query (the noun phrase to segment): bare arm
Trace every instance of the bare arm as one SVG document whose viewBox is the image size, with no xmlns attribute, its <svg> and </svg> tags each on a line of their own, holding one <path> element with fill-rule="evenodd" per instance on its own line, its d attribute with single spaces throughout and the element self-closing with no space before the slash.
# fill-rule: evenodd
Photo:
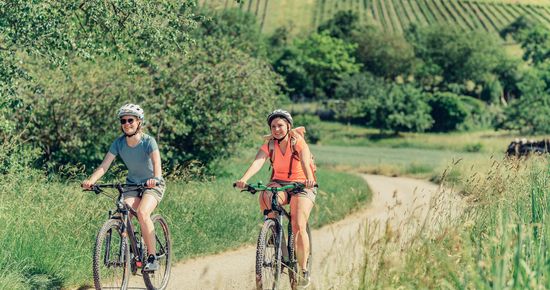
<svg viewBox="0 0 550 290">
<path fill-rule="evenodd" d="M 304 146 L 300 153 L 300 158 L 303 170 L 304 170 L 306 176 L 306 180 L 305 184 L 307 188 L 311 188 L 313 187 L 315 182 L 314 177 L 311 166 L 311 153 L 308 146 Z"/>
<path fill-rule="evenodd" d="M 158 149 L 152 152 L 151 151 L 150 157 L 152 161 L 153 167 L 153 172 L 155 179 L 149 179 L 147 182 L 147 186 L 151 188 L 155 186 L 158 181 L 162 178 L 162 170 L 160 154 L 159 150 Z"/>
<path fill-rule="evenodd" d="M 100 165 L 89 178 L 82 183 L 82 186 L 89 189 L 93 184 L 94 184 L 106 173 L 116 156 L 109 152 L 105 155 L 104 159 Z"/>
<path fill-rule="evenodd" d="M 265 160 L 269 157 L 265 152 L 260 149 L 257 154 L 255 158 L 255 159 L 242 177 L 236 183 L 237 187 L 240 188 L 244 188 L 246 182 L 260 170 L 265 162 Z"/>
</svg>

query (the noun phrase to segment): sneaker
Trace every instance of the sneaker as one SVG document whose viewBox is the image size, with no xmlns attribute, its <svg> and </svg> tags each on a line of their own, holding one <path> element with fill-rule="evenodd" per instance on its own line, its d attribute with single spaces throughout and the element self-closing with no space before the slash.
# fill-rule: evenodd
<svg viewBox="0 0 550 290">
<path fill-rule="evenodd" d="M 310 286 L 310 276 L 308 271 L 304 270 L 300 276 L 298 281 L 298 285 L 299 289 L 304 289 Z"/>
<path fill-rule="evenodd" d="M 159 269 L 159 263 L 155 255 L 151 254 L 148 257 L 147 262 L 144 267 L 143 270 L 146 271 L 155 271 Z"/>
</svg>

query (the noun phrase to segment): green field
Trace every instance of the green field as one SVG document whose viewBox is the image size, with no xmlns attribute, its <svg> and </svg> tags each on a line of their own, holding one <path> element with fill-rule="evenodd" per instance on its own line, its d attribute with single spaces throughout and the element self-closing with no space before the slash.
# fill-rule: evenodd
<svg viewBox="0 0 550 290">
<path fill-rule="evenodd" d="M 269 33 L 278 27 L 286 25 L 292 28 L 295 34 L 306 33 L 312 31 L 321 23 L 329 19 L 338 11 L 351 10 L 357 13 L 362 23 L 373 23 L 380 26 L 384 31 L 397 33 L 401 33 L 412 23 L 420 25 L 446 24 L 454 26 L 466 31 L 473 30 L 480 30 L 495 33 L 515 20 L 518 16 L 525 16 L 550 28 L 550 1 L 490 1 L 440 0 L 300 0 L 292 1 L 246 0 L 239 4 L 235 1 L 209 0 L 199 1 L 201 5 L 206 5 L 217 9 L 238 8 L 255 14 L 264 31 Z"/>
</svg>

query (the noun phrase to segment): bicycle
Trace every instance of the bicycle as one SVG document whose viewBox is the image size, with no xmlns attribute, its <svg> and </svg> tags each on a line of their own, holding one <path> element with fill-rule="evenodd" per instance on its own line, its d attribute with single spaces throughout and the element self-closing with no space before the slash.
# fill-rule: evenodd
<svg viewBox="0 0 550 290">
<path fill-rule="evenodd" d="M 260 182 L 257 184 L 248 184 L 244 190 L 254 194 L 259 191 L 269 191 L 272 193 L 271 208 L 264 211 L 264 222 L 257 241 L 256 260 L 256 287 L 258 290 L 263 289 L 270 289 L 275 290 L 279 285 L 280 275 L 286 267 L 288 271 L 290 284 L 292 289 L 296 289 L 298 284 L 299 274 L 290 214 L 278 203 L 277 192 L 289 190 L 294 191 L 301 191 L 305 186 L 300 183 L 294 183 L 280 187 L 267 187 Z M 306 230 L 309 237 L 309 253 L 307 265 L 307 269 L 311 274 L 312 246 L 312 242 L 309 224 L 307 224 Z M 287 217 L 288 223 L 287 232 L 288 240 L 285 240 L 285 235 L 283 221 L 283 217 Z M 275 212 L 275 218 L 268 218 L 268 213 Z M 233 184 L 234 188 L 237 185 Z"/>
<path fill-rule="evenodd" d="M 116 207 L 115 212 L 109 209 L 109 217 L 98 232 L 93 253 L 93 268 L 94 284 L 96 289 L 127 289 L 129 281 L 129 274 L 137 275 L 140 268 L 147 289 L 158 290 L 166 288 L 170 275 L 171 263 L 171 248 L 170 233 L 167 222 L 160 214 L 156 214 L 151 217 L 154 225 L 157 253 L 157 257 L 160 265 L 159 269 L 153 272 L 144 271 L 143 267 L 146 263 L 147 257 L 147 250 L 142 236 L 135 229 L 129 214 L 137 217 L 137 211 L 124 202 L 123 195 L 125 188 L 142 192 L 146 189 L 146 184 L 94 184 L 89 191 L 94 191 L 97 195 L 101 193 L 115 200 Z M 104 188 L 116 188 L 119 194 L 116 199 L 104 192 Z"/>
</svg>

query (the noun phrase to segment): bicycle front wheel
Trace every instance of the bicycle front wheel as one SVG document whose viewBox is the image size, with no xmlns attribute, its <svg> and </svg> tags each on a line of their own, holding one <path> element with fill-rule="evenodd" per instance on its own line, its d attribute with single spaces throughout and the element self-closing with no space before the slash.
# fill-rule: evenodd
<svg viewBox="0 0 550 290">
<path fill-rule="evenodd" d="M 128 285 L 129 273 L 130 255 L 127 238 L 122 235 L 122 220 L 109 219 L 101 228 L 96 237 L 96 241 L 93 256 L 93 268 L 94 284 L 96 289 L 126 289 Z"/>
<path fill-rule="evenodd" d="M 256 263 L 256 287 L 258 290 L 269 289 L 277 289 L 277 287 L 281 271 L 281 249 L 276 247 L 277 235 L 277 229 L 276 222 L 271 219 L 267 219 L 264 223 L 259 236 L 257 244 Z"/>
<path fill-rule="evenodd" d="M 171 256 L 172 252 L 170 234 L 167 222 L 164 219 L 161 215 L 155 215 L 151 218 L 154 225 L 155 231 L 156 247 L 157 257 L 160 265 L 159 269 L 153 272 L 143 272 L 143 279 L 148 289 L 153 290 L 158 290 L 165 289 L 169 280 L 171 268 Z"/>
</svg>

